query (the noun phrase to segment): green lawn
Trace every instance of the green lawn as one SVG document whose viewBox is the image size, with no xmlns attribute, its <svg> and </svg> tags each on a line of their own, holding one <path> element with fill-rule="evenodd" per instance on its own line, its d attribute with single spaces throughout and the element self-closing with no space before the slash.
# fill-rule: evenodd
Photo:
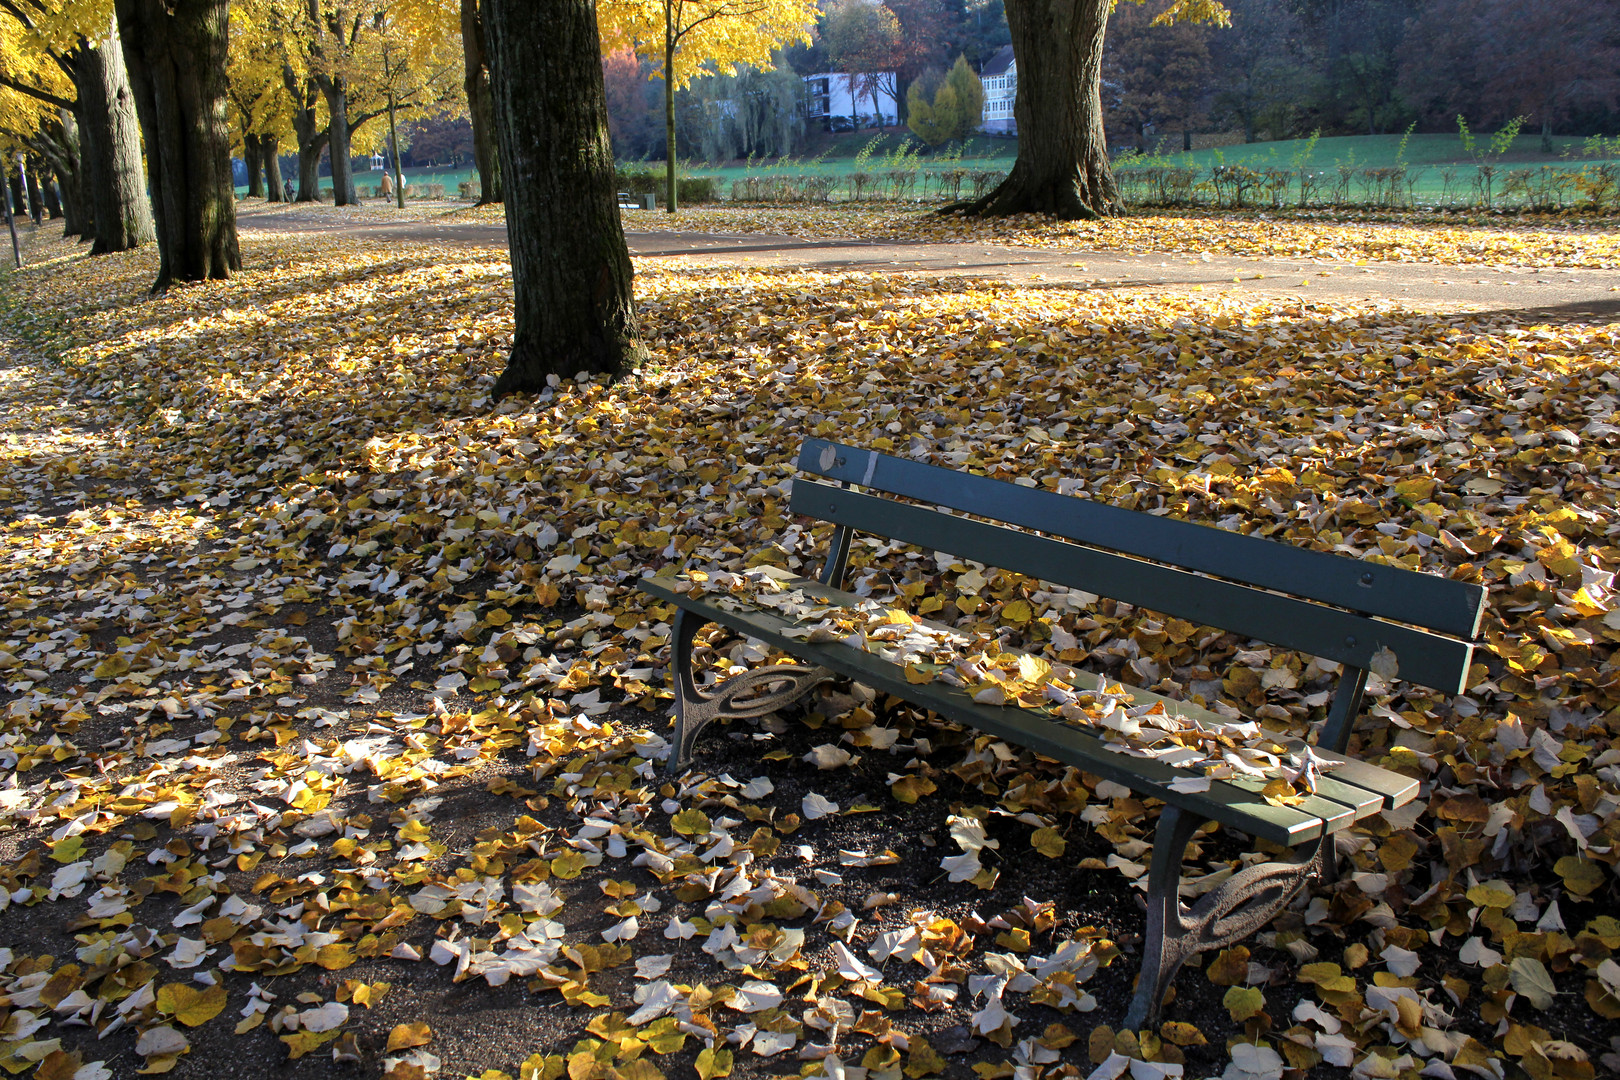
<svg viewBox="0 0 1620 1080">
<path fill-rule="evenodd" d="M 1169 166 L 1196 169 L 1202 181 L 1216 165 L 1241 165 L 1253 170 L 1304 170 L 1319 176 L 1324 193 L 1350 173 L 1349 197 L 1352 202 L 1378 202 L 1365 170 L 1406 166 L 1405 192 L 1410 199 L 1425 204 L 1468 202 L 1475 199 L 1480 155 L 1489 155 L 1491 133 L 1478 133 L 1472 157 L 1457 134 L 1374 135 L 1266 142 L 1197 151 L 1149 155 L 1133 167 Z M 873 148 L 864 169 L 880 178 L 891 170 L 913 168 L 926 175 L 959 166 L 970 171 L 1006 171 L 1016 156 L 1017 139 L 974 137 L 960 148 L 899 159 L 907 145 L 921 149 L 905 132 L 894 130 L 851 132 L 822 136 L 811 143 L 812 154 L 769 161 L 716 163 L 688 161 L 682 164 L 683 175 L 717 177 L 722 198 L 731 198 L 734 182 L 748 178 L 832 177 L 837 184 L 833 198 L 846 198 L 857 154 L 870 144 Z M 1548 167 L 1572 171 L 1601 161 L 1584 155 L 1582 138 L 1555 137 L 1553 154 L 1541 153 L 1539 135 L 1520 135 L 1500 157 L 1483 157 L 1495 167 L 1496 200 L 1510 172 Z M 462 181 L 477 179 L 471 167 L 405 168 L 406 178 L 414 184 L 441 183 L 453 199 Z M 378 185 L 382 172 L 358 171 L 354 178 L 363 195 Z M 662 161 L 619 163 L 622 170 L 662 173 Z M 914 198 L 922 195 L 923 182 L 920 178 Z M 1292 206 L 1296 197 L 1288 196 L 1283 203 Z M 1127 195 L 1137 197 L 1127 181 Z"/>
</svg>

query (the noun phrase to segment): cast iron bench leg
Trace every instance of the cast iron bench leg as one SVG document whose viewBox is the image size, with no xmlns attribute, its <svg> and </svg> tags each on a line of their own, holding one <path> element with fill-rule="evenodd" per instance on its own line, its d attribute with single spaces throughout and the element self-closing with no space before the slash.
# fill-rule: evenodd
<svg viewBox="0 0 1620 1080">
<path fill-rule="evenodd" d="M 1305 846 L 1301 863 L 1262 863 L 1238 871 L 1200 899 L 1190 911 L 1179 902 L 1180 867 L 1187 843 L 1206 819 L 1169 805 L 1162 810 L 1156 830 L 1148 881 L 1147 926 L 1143 963 L 1135 996 L 1122 1028 L 1133 1030 L 1156 1024 L 1165 993 L 1182 963 L 1193 954 L 1240 941 L 1266 925 L 1310 877 L 1321 876 L 1324 851 L 1331 850 L 1331 839 L 1325 834 Z"/>
<path fill-rule="evenodd" d="M 671 775 L 681 772 L 691 763 L 693 743 L 706 726 L 716 719 L 760 717 L 785 707 L 821 683 L 836 677 L 828 668 L 791 665 L 771 665 L 735 675 L 707 691 L 699 690 L 692 673 L 693 638 L 705 620 L 678 608 L 672 628 L 671 664 L 674 680 L 675 702 L 674 744 L 665 769 Z"/>
</svg>

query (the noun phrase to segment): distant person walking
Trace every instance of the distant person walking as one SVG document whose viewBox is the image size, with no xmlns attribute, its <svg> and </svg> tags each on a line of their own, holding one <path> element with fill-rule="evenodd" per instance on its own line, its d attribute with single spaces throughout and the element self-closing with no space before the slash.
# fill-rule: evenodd
<svg viewBox="0 0 1620 1080">
<path fill-rule="evenodd" d="M 290 178 L 284 179 L 283 196 L 283 201 L 290 204 L 293 200 L 293 186 Z"/>
<path fill-rule="evenodd" d="M 379 187 L 379 193 L 380 197 L 386 199 L 392 197 L 394 190 L 393 181 L 390 173 L 384 172 Z"/>
</svg>

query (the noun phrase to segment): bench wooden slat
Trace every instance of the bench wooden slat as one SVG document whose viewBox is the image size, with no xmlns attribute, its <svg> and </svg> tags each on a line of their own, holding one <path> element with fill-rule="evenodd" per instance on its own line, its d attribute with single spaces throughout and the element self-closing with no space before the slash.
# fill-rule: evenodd
<svg viewBox="0 0 1620 1080">
<path fill-rule="evenodd" d="M 1085 498 L 1062 495 L 819 439 L 806 439 L 797 466 L 805 472 L 969 513 L 1108 550 L 1122 550 L 1125 537 L 1132 555 L 1457 636 L 1476 637 L 1485 605 L 1485 590 L 1479 585 L 1316 551 L 1201 524 L 1145 514 Z"/>
<path fill-rule="evenodd" d="M 1388 648 L 1398 660 L 1398 677 L 1453 694 L 1462 692 L 1474 645 L 1406 626 L 1389 623 L 1098 549 L 976 521 L 804 479 L 793 484 L 792 510 L 931 550 L 937 550 L 1059 584 L 1095 592 L 1151 610 L 1216 627 L 1354 667 L 1368 668 L 1379 650 Z"/>
<path fill-rule="evenodd" d="M 1417 780 L 1357 759 L 1343 756 L 1321 748 L 1312 747 L 1317 756 L 1339 763 L 1329 774 L 1336 779 L 1359 786 L 1382 797 L 1384 809 L 1393 809 L 1412 801 L 1419 793 L 1420 785 Z M 1280 740 L 1292 749 L 1297 750 L 1306 746 L 1302 739 Z"/>
<path fill-rule="evenodd" d="M 1353 808 L 1324 798 L 1316 805 L 1321 813 L 1267 804 L 1236 785 L 1216 780 L 1205 793 L 1183 794 L 1168 790 L 1168 783 L 1193 774 L 1152 761 L 1108 750 L 1104 741 L 1084 731 L 1016 707 L 980 705 L 963 692 L 940 682 L 911 684 L 904 679 L 903 670 L 875 655 L 838 642 L 814 643 L 783 634 L 793 624 L 773 612 L 750 608 L 732 609 L 674 592 L 665 580 L 641 578 L 639 589 L 689 610 L 702 619 L 713 621 L 855 680 L 1051 758 L 1061 761 L 1274 843 L 1293 846 L 1346 827 L 1356 819 Z"/>
</svg>

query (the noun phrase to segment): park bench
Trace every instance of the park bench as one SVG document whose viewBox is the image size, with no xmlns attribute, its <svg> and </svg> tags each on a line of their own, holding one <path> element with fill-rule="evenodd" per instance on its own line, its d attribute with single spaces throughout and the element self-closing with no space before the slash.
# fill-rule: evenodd
<svg viewBox="0 0 1620 1080">
<path fill-rule="evenodd" d="M 763 717 L 837 674 L 1162 802 L 1149 866 L 1143 967 L 1125 1026 L 1154 1022 L 1176 971 L 1189 956 L 1241 940 L 1267 924 L 1309 878 L 1331 870 L 1332 834 L 1417 797 L 1417 781 L 1345 755 L 1371 671 L 1453 694 L 1463 691 L 1486 595 L 1479 585 L 1335 555 L 1042 490 L 812 438 L 801 449 L 791 495 L 792 512 L 835 525 L 820 580 L 774 575 L 811 600 L 854 606 L 862 599 L 841 590 L 854 534 L 867 534 L 994 567 L 1338 663 L 1341 673 L 1314 745 L 1278 736 L 1294 767 L 1310 772 L 1318 761 L 1328 765 L 1310 793 L 1281 805 L 1262 794 L 1266 782 L 1246 774 L 1203 782 L 1191 770 L 1112 749 L 1100 729 L 1070 723 L 1046 710 L 983 702 L 946 681 L 909 679 L 903 665 L 840 640 L 810 640 L 783 611 L 684 590 L 671 576 L 644 577 L 639 588 L 678 607 L 671 631 L 671 669 L 675 690 L 675 731 L 668 766 L 674 772 L 689 766 L 695 738 L 715 719 Z M 1298 861 L 1254 864 L 1233 873 L 1189 909 L 1179 899 L 1182 858 L 1193 835 L 1209 820 L 1294 851 Z M 692 668 L 694 634 L 713 622 L 812 665 L 769 664 L 700 689 Z M 1131 687 L 1136 703 L 1159 701 L 1177 715 L 1219 731 L 1231 718 Z M 1076 689 L 1107 691 L 1110 685 L 1094 674 L 1062 668 L 1063 677 Z"/>
</svg>

